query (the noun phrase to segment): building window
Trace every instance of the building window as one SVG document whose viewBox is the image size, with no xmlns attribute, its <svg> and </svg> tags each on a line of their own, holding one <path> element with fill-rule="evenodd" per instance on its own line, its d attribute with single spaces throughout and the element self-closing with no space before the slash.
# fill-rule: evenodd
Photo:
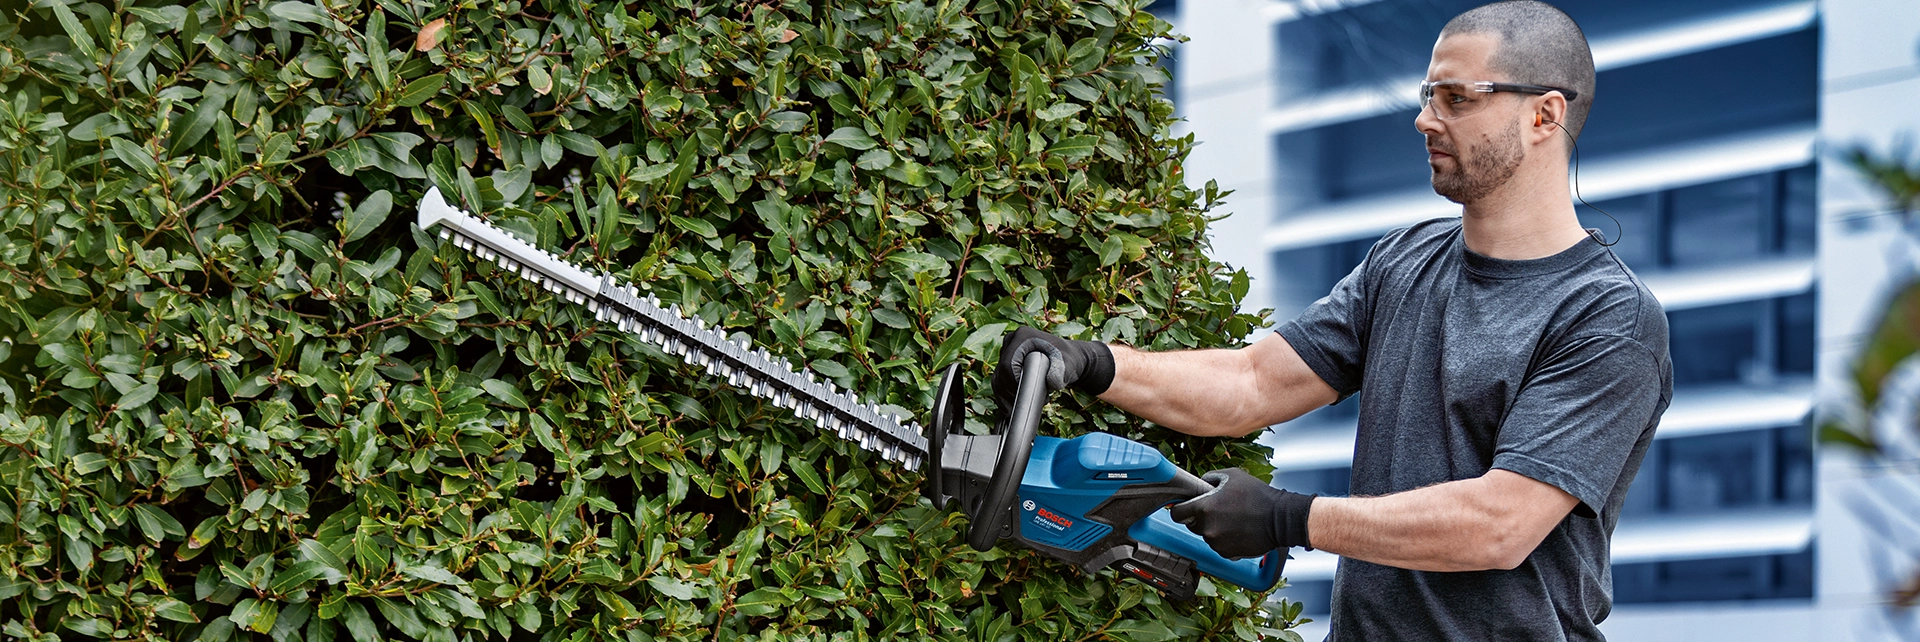
<svg viewBox="0 0 1920 642">
<path fill-rule="evenodd" d="M 1278 319 L 1292 319 L 1314 302 L 1330 293 L 1333 287 L 1363 261 L 1380 236 L 1276 252 L 1272 254 L 1274 281 L 1275 312 Z"/>
<path fill-rule="evenodd" d="M 1735 382 L 1750 378 L 1760 368 L 1758 344 L 1759 325 L 1767 320 L 1759 302 L 1750 301 L 1669 312 L 1669 347 L 1676 385 L 1721 382 Z"/>
<path fill-rule="evenodd" d="M 1770 175 L 1742 177 L 1672 190 L 1668 197 L 1671 201 L 1671 222 L 1670 263 L 1675 267 L 1694 267 L 1756 260 L 1768 249 L 1763 244 L 1769 240 L 1764 232 L 1770 225 L 1764 193 Z"/>
<path fill-rule="evenodd" d="M 1692 515 L 1719 511 L 1810 506 L 1814 492 L 1812 442 L 1809 428 L 1805 424 L 1778 428 L 1656 439 L 1651 445 L 1634 480 L 1621 511 L 1622 517 L 1663 515 Z"/>
<path fill-rule="evenodd" d="M 1576 207 L 1582 224 L 1618 241 L 1612 251 L 1631 268 L 1642 272 L 1718 266 L 1785 256 L 1811 256 L 1816 249 L 1815 172 L 1812 164 L 1786 170 L 1756 174 L 1658 192 L 1647 193 L 1594 203 L 1613 219 L 1586 205 Z"/>
<path fill-rule="evenodd" d="M 1621 604 L 1778 599 L 1806 599 L 1812 597 L 1814 573 L 1813 549 L 1809 547 L 1803 551 L 1787 554 L 1652 562 L 1614 565 L 1612 571 L 1614 603 Z"/>
<path fill-rule="evenodd" d="M 1782 376 L 1810 375 L 1813 371 L 1815 332 L 1815 291 L 1786 297 L 1677 310 L 1668 313 L 1669 347 L 1676 385 L 1745 383 L 1750 384 L 1767 384 Z"/>
</svg>

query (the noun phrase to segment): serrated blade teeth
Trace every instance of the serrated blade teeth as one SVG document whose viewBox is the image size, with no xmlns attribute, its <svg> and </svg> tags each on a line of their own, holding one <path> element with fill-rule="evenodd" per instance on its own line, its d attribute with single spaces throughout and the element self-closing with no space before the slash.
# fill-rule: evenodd
<svg viewBox="0 0 1920 642">
<path fill-rule="evenodd" d="M 764 402 L 792 412 L 796 419 L 813 423 L 823 435 L 836 435 L 886 459 L 917 469 L 923 457 L 918 433 L 903 429 L 904 417 L 862 401 L 854 391 L 840 388 L 838 382 L 804 367 L 805 359 L 783 357 L 765 348 L 755 346 L 750 332 L 730 333 L 721 325 L 709 325 L 696 306 L 679 303 L 667 304 L 656 294 L 618 276 L 584 269 L 464 212 L 445 212 L 445 203 L 432 192 L 422 203 L 421 224 L 443 240 L 570 303 L 585 305 L 593 318 L 704 371 Z"/>
</svg>

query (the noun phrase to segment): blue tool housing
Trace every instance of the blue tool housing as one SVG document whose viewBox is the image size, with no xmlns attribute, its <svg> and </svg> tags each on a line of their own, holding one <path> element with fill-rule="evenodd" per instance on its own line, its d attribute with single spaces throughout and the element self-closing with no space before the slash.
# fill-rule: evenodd
<svg viewBox="0 0 1920 642">
<path fill-rule="evenodd" d="M 1212 550 L 1201 537 L 1173 520 L 1165 506 L 1196 494 L 1177 490 L 1173 486 L 1191 487 L 1191 483 L 1171 485 L 1179 475 L 1198 482 L 1153 447 L 1106 433 L 1093 433 L 1070 439 L 1036 436 L 1018 492 L 1016 525 L 1019 537 L 1030 543 L 1065 551 L 1082 551 L 1111 536 L 1116 527 L 1124 528 L 1127 538 L 1191 560 L 1200 571 L 1253 590 L 1266 590 L 1275 584 L 1283 565 L 1278 550 L 1258 559 L 1228 560 Z M 1122 506 L 1117 500 L 1130 495 L 1148 502 Z M 1165 487 L 1169 492 L 1158 493 L 1142 492 Z"/>
</svg>

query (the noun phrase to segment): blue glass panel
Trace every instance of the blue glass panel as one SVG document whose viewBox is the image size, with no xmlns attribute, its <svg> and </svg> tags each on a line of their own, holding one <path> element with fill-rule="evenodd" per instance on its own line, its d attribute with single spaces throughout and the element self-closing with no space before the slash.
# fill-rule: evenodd
<svg viewBox="0 0 1920 642">
<path fill-rule="evenodd" d="M 1683 513 L 1756 506 L 1769 497 L 1773 485 L 1770 480 L 1759 479 L 1763 461 L 1770 460 L 1770 447 L 1773 436 L 1770 431 L 1748 431 L 1744 432 L 1666 439 L 1666 455 L 1662 471 L 1666 508 L 1674 512 Z"/>
<path fill-rule="evenodd" d="M 1612 569 L 1614 603 L 1620 604 L 1778 599 L 1804 599 L 1812 596 L 1814 554 L 1810 547 L 1800 552 L 1789 554 L 1672 561 L 1614 565 Z"/>
<path fill-rule="evenodd" d="M 1290 319 L 1310 304 L 1327 295 L 1338 281 L 1348 275 L 1364 258 L 1379 237 L 1368 238 L 1276 252 L 1272 254 L 1273 277 L 1276 315 L 1284 319 Z"/>
<path fill-rule="evenodd" d="M 1693 267 L 1759 259 L 1766 249 L 1764 242 L 1770 236 L 1765 229 L 1771 218 L 1765 208 L 1769 200 L 1763 196 L 1769 186 L 1768 175 L 1754 175 L 1673 190 L 1671 197 L 1671 260 L 1676 267 Z"/>
<path fill-rule="evenodd" d="M 1676 385 L 1739 381 L 1744 373 L 1756 368 L 1756 323 L 1765 319 L 1761 305 L 1754 301 L 1669 312 L 1669 346 Z"/>
<path fill-rule="evenodd" d="M 1816 335 L 1816 293 L 1810 292 L 1803 294 L 1784 298 L 1779 301 L 1779 357 L 1778 371 L 1787 374 L 1811 375 L 1814 371 Z"/>
<path fill-rule="evenodd" d="M 1643 194 L 1593 203 L 1606 214 L 1586 206 L 1576 206 L 1582 227 L 1598 230 L 1609 240 L 1616 241 L 1610 250 L 1636 272 L 1654 270 L 1660 267 L 1660 239 L 1662 232 L 1659 224 L 1657 194 Z"/>
<path fill-rule="evenodd" d="M 1811 255 L 1816 251 L 1817 227 L 1816 188 L 1817 174 L 1814 166 L 1808 165 L 1785 172 L 1783 179 L 1781 211 L 1781 251 L 1791 255 Z"/>
<path fill-rule="evenodd" d="M 1418 112 L 1409 110 L 1328 126 L 1320 129 L 1322 192 L 1324 200 L 1335 201 L 1431 188 L 1431 170 L 1428 164 L 1424 137 L 1412 125 Z"/>
<path fill-rule="evenodd" d="M 1802 424 L 1798 426 L 1786 427 L 1775 430 L 1777 460 L 1776 467 L 1774 500 L 1779 504 L 1792 505 L 1812 505 L 1814 489 L 1813 439 L 1810 424 Z"/>
<path fill-rule="evenodd" d="M 1818 30 L 1811 28 L 1800 32 L 1602 72 L 1597 80 L 1597 91 L 1587 125 L 1580 136 L 1579 147 L 1587 161 L 1618 152 L 1678 144 L 1772 127 L 1800 124 L 1812 125 L 1817 117 Z"/>
</svg>

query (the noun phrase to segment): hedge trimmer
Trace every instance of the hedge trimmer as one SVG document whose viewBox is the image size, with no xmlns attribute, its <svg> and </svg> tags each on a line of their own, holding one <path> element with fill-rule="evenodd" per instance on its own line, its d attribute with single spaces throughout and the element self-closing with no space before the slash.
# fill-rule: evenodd
<svg viewBox="0 0 1920 642">
<path fill-rule="evenodd" d="M 1155 448 L 1103 432 L 1067 439 L 1036 435 L 1047 392 L 1043 377 L 1024 377 L 1010 417 L 988 436 L 961 433 L 965 405 L 958 363 L 948 367 L 937 390 L 929 424 L 923 429 L 908 418 L 895 416 L 745 340 L 733 340 L 700 320 L 610 275 L 579 268 L 446 203 L 437 188 L 430 188 L 418 206 L 418 226 L 593 313 L 595 318 L 725 380 L 747 394 L 765 400 L 910 470 L 920 470 L 924 461 L 939 465 L 924 476 L 923 493 L 937 508 L 957 507 L 972 518 L 967 540 L 976 550 L 987 551 L 1004 538 L 1091 573 L 1110 566 L 1180 600 L 1192 598 L 1200 571 L 1260 592 L 1275 585 L 1285 561 L 1279 550 L 1257 559 L 1229 560 L 1214 552 L 1201 537 L 1172 520 L 1166 506 L 1212 491 L 1213 486 L 1170 462 Z M 1038 350 L 1026 356 L 1025 372 L 1046 372 L 1048 355 Z"/>
</svg>

